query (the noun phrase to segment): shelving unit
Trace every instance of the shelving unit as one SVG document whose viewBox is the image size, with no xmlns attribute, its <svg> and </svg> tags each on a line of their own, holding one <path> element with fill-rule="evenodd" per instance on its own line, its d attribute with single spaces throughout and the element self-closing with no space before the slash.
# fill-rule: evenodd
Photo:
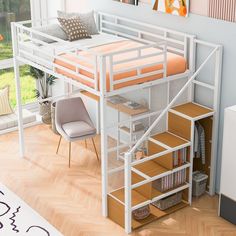
<svg viewBox="0 0 236 236">
<path fill-rule="evenodd" d="M 202 170 L 209 176 L 208 181 L 208 190 L 213 181 L 211 171 L 214 143 L 212 139 L 213 133 L 215 110 L 193 102 L 189 102 L 184 104 L 173 106 L 168 110 L 168 114 L 167 131 L 165 132 L 152 135 L 147 138 L 146 145 L 148 152 L 146 156 L 140 160 L 136 160 L 132 158 L 131 164 L 131 183 L 130 187 L 131 191 L 131 203 L 130 207 L 131 221 L 131 229 L 133 230 L 150 223 L 187 206 L 191 204 L 192 200 L 192 189 L 191 185 L 192 179 L 192 170 Z M 125 228 L 125 223 L 126 189 L 124 185 L 123 187 L 110 192 L 107 197 L 108 205 L 108 217 L 121 226 Z M 206 132 L 206 165 L 202 165 L 199 159 L 193 159 L 193 148 L 194 128 L 195 122 L 200 122 Z M 186 170 L 186 182 L 165 191 L 160 191 L 152 186 L 152 182 L 171 175 L 182 170 Z M 151 204 L 178 192 L 182 192 L 182 202 L 164 211 L 161 210 Z M 142 116 L 151 112 L 146 107 L 139 110 L 133 110 L 121 105 L 107 104 L 118 111 L 118 115 L 123 112 L 132 118 Z M 186 162 L 179 166 L 174 167 L 173 162 L 173 152 L 183 149 L 187 148 L 187 155 Z M 145 220 L 135 220 L 132 216 L 132 212 L 146 205 L 150 206 L 150 214 Z M 135 135 L 136 132 L 132 132 L 131 127 L 119 126 L 119 131 L 127 135 Z M 125 173 L 125 155 L 120 160 L 124 161 L 124 165 L 119 168 Z"/>
<path fill-rule="evenodd" d="M 150 136 L 146 142 L 147 142 L 148 151 L 147 156 L 140 160 L 134 160 L 130 163 L 132 172 L 131 183 L 131 214 L 131 228 L 133 230 L 185 207 L 192 203 L 192 172 L 194 168 L 198 168 L 200 166 L 195 167 L 195 161 L 193 158 L 193 148 L 194 128 L 195 122 L 200 122 L 206 129 L 206 138 L 208 143 L 212 136 L 212 123 L 215 112 L 211 109 L 195 103 L 187 103 L 181 105 L 172 107 L 169 111 L 168 116 L 168 130 L 165 132 Z M 108 217 L 123 227 L 125 227 L 125 207 L 126 191 L 124 187 L 117 190 L 110 192 L 108 196 Z M 155 181 L 181 171 L 182 170 L 186 170 L 186 181 L 165 191 L 160 191 L 154 187 L 152 183 Z M 163 211 L 152 205 L 152 202 L 155 202 L 179 192 L 182 192 L 182 201 L 178 204 L 164 211 Z M 150 208 L 150 214 L 145 220 L 135 220 L 132 216 L 132 212 L 148 204 Z M 184 149 L 186 147 L 186 162 L 178 166 L 174 166 L 173 161 L 173 152 Z M 207 153 L 207 163 L 211 163 L 211 154 L 210 149 L 206 145 Z M 134 181 L 133 174 L 134 173 L 139 176 L 138 181 Z M 208 125 L 211 120 L 211 126 Z M 210 170 L 209 166 L 205 167 Z M 212 145 L 211 141 L 208 145 Z"/>
</svg>

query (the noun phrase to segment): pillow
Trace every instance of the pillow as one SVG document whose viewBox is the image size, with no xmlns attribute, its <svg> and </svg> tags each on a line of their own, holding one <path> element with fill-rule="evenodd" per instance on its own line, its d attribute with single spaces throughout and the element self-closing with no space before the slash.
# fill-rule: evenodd
<svg viewBox="0 0 236 236">
<path fill-rule="evenodd" d="M 13 113 L 13 111 L 10 105 L 9 98 L 9 86 L 7 86 L 1 89 L 0 90 L 0 116 L 3 115 L 5 115 Z"/>
<path fill-rule="evenodd" d="M 88 33 L 85 26 L 82 24 L 79 18 L 71 18 L 67 19 L 63 18 L 58 18 L 58 20 L 60 23 L 62 27 L 67 34 L 69 41 L 74 41 L 80 39 L 87 38 L 91 38 L 91 37 Z"/>
<path fill-rule="evenodd" d="M 40 27 L 35 27 L 34 29 L 38 31 L 49 35 L 52 36 L 59 38 L 63 40 L 68 40 L 67 34 L 66 33 L 59 24 L 53 24 L 49 25 Z M 34 38 L 42 41 L 48 43 L 52 43 L 56 41 L 36 34 L 33 34 L 33 36 Z"/>
<path fill-rule="evenodd" d="M 89 34 L 91 35 L 98 34 L 98 30 L 96 25 L 94 17 L 94 13 L 93 11 L 86 13 L 68 13 L 60 11 L 58 11 L 58 17 L 63 18 L 73 18 L 77 17 L 81 19 L 81 21 L 85 26 L 86 27 Z"/>
</svg>

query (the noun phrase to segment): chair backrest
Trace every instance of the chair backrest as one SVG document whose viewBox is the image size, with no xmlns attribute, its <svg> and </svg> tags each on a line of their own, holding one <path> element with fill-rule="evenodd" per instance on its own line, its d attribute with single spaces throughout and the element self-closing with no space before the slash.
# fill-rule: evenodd
<svg viewBox="0 0 236 236">
<path fill-rule="evenodd" d="M 56 125 L 61 127 L 63 124 L 71 122 L 80 121 L 84 121 L 90 125 L 90 126 L 94 127 L 94 126 L 89 115 L 81 98 L 79 97 L 74 97 L 72 98 L 68 98 L 59 100 L 56 104 L 56 108 L 55 117 Z"/>
</svg>

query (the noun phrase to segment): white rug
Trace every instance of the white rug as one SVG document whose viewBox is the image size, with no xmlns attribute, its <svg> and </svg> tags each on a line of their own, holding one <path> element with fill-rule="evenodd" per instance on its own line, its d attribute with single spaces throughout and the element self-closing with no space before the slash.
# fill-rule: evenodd
<svg viewBox="0 0 236 236">
<path fill-rule="evenodd" d="M 4 185 L 0 184 L 0 236 L 59 236 L 64 236 L 59 232 L 35 211 L 22 200 L 7 188 Z"/>
</svg>

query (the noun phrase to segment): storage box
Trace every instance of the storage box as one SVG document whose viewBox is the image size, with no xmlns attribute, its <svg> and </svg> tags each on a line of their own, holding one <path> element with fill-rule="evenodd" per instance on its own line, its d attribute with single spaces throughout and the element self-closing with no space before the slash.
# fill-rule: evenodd
<svg viewBox="0 0 236 236">
<path fill-rule="evenodd" d="M 175 194 L 167 197 L 158 201 L 152 203 L 152 205 L 153 205 L 161 210 L 165 210 L 178 204 L 182 201 L 182 192 L 179 192 Z"/>
<path fill-rule="evenodd" d="M 192 189 L 192 195 L 198 197 L 205 193 L 206 189 L 206 186 L 208 177 L 207 175 L 200 172 L 200 171 L 197 171 L 193 172 Z"/>
</svg>

